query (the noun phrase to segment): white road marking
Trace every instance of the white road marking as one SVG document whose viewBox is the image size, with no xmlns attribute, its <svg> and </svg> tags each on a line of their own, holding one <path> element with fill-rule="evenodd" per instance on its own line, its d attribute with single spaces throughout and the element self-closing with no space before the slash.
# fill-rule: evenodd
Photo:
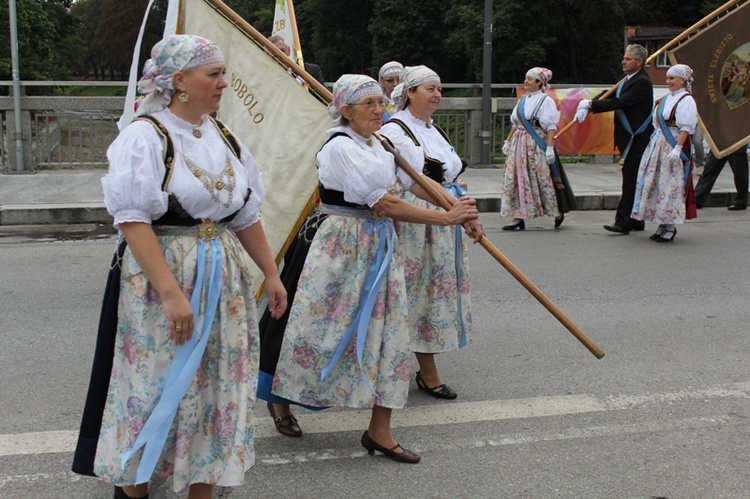
<svg viewBox="0 0 750 499">
<path fill-rule="evenodd" d="M 602 397 L 586 394 L 551 396 L 520 399 L 439 404 L 426 406 L 410 407 L 402 411 L 394 411 L 392 423 L 394 428 L 440 425 L 554 416 L 629 409 L 656 404 L 667 404 L 686 400 L 724 398 L 750 398 L 750 382 L 742 382 L 698 389 L 640 395 L 616 395 Z M 78 431 L 46 431 L 17 434 L 0 435 L 0 457 L 9 456 L 73 452 L 78 435 Z M 304 413 L 304 431 L 309 434 L 362 430 L 367 427 L 370 415 L 370 410 L 347 410 L 343 411 L 308 412 Z M 257 419 L 256 438 L 279 436 L 268 417 Z M 318 452 L 315 459 L 328 459 L 327 454 Z"/>
</svg>

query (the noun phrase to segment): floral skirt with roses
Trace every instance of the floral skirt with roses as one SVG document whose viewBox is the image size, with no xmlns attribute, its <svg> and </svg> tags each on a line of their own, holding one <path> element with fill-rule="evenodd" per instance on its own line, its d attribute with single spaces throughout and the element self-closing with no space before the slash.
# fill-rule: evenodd
<svg viewBox="0 0 750 499">
<path fill-rule="evenodd" d="M 556 216 L 560 214 L 552 176 L 545 155 L 528 132 L 517 128 L 510 142 L 510 151 L 507 157 L 501 195 L 501 216 L 508 218 L 530 219 L 545 216 Z"/>
<path fill-rule="evenodd" d="M 467 237 L 460 226 L 436 226 L 397 222 L 396 225 L 403 262 L 409 307 L 409 322 L 411 334 L 411 350 L 418 353 L 440 353 L 458 349 L 471 341 L 472 324 Z M 430 209 L 441 209 L 407 192 L 405 199 L 413 204 Z M 461 255 L 456 255 L 456 237 L 460 237 Z"/>
<path fill-rule="evenodd" d="M 379 242 L 378 232 L 369 235 L 362 218 L 332 214 L 319 227 L 306 259 L 290 314 L 273 383 L 273 393 L 291 401 L 317 407 L 332 407 L 369 408 L 375 405 L 390 408 L 403 408 L 407 401 L 411 368 L 409 352 L 409 332 L 407 326 L 407 304 L 403 270 L 398 244 L 377 295 L 366 333 L 361 370 L 356 351 L 356 334 L 350 341 L 338 362 L 325 379 L 321 382 L 321 371 L 328 365 L 357 312 L 368 269 L 375 258 Z"/>
<path fill-rule="evenodd" d="M 249 256 L 231 231 L 221 231 L 218 237 L 222 247 L 221 294 L 203 358 L 194 379 L 180 403 L 153 478 L 173 475 L 173 491 L 178 492 L 195 483 L 209 483 L 221 486 L 242 485 L 245 473 L 254 463 L 253 409 L 256 391 L 259 348 L 255 300 L 251 280 Z M 148 280 L 128 248 L 122 260 L 117 334 L 112 372 L 94 466 L 96 475 L 116 485 L 134 485 L 141 452 L 137 452 L 122 468 L 121 455 L 131 448 L 161 395 L 175 346 L 168 336 L 167 323 L 158 293 Z M 158 239 L 169 268 L 188 299 L 195 287 L 197 251 L 197 241 L 194 236 L 160 235 Z M 207 297 L 210 269 L 206 268 L 200 316 Z M 206 267 L 211 260 L 211 244 L 206 244 Z M 196 330 L 201 322 L 196 318 Z"/>
</svg>

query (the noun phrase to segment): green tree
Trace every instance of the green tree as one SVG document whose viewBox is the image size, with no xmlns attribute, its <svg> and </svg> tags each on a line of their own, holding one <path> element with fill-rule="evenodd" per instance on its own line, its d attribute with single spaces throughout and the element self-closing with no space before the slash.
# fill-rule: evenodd
<svg viewBox="0 0 750 499">
<path fill-rule="evenodd" d="M 372 12 L 373 4 L 372 0 L 306 0 L 305 5 L 305 24 L 312 27 L 311 45 L 305 41 L 309 35 L 302 36 L 303 49 L 305 53 L 314 55 L 309 59 L 320 65 L 327 79 L 334 81 L 343 73 L 369 73 L 371 69 L 372 49 L 372 38 L 367 29 Z M 297 14 L 297 3 L 294 10 Z"/>
<path fill-rule="evenodd" d="M 148 0 L 80 0 L 71 6 L 72 13 L 79 21 L 79 36 L 85 47 L 85 54 L 82 61 L 86 69 L 93 71 L 95 78 L 103 79 L 108 75 L 110 79 L 122 79 L 127 77 L 136 43 Z M 149 15 L 139 58 L 139 68 L 148 59 L 151 47 L 162 38 L 164 22 L 166 15 L 166 0 L 161 0 L 154 3 L 153 10 Z"/>
<path fill-rule="evenodd" d="M 67 2 L 60 0 L 16 0 L 16 18 L 18 34 L 19 71 L 21 79 L 29 80 L 61 79 L 67 76 L 68 63 L 56 46 L 71 35 L 74 23 L 67 12 Z M 10 19 L 8 2 L 1 2 L 0 7 L 0 32 L 4 34 L 0 38 L 0 79 L 11 79 Z"/>
</svg>

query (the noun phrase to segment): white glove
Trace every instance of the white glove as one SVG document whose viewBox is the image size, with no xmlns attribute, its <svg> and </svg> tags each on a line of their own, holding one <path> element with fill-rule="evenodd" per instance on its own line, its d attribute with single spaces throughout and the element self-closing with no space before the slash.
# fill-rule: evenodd
<svg viewBox="0 0 750 499">
<path fill-rule="evenodd" d="M 548 164 L 554 163 L 555 159 L 555 151 L 553 146 L 547 146 L 545 153 L 546 159 Z"/>
<path fill-rule="evenodd" d="M 681 157 L 682 148 L 678 145 L 676 145 L 670 152 L 668 156 L 669 160 L 679 160 Z"/>
<path fill-rule="evenodd" d="M 503 155 L 507 156 L 509 152 L 509 141 L 507 140 L 505 140 L 502 147 L 502 151 Z"/>
<path fill-rule="evenodd" d="M 583 100 L 579 102 L 576 113 L 574 119 L 580 123 L 584 122 L 591 107 L 591 100 Z"/>
</svg>

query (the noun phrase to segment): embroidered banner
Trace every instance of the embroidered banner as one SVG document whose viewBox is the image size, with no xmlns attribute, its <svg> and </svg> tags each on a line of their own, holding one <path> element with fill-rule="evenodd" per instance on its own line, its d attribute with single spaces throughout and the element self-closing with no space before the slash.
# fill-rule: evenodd
<svg viewBox="0 0 750 499">
<path fill-rule="evenodd" d="M 182 32 L 203 36 L 217 43 L 225 57 L 229 87 L 225 89 L 218 118 L 227 124 L 248 148 L 262 171 L 265 195 L 261 211 L 261 218 L 272 252 L 280 263 L 290 240 L 300 226 L 317 191 L 318 178 L 315 163 L 315 155 L 323 144 L 325 131 L 332 125 L 326 106 L 304 87 L 276 61 L 238 23 L 232 22 L 213 5 L 222 4 L 217 0 L 183 0 L 181 6 Z M 263 281 L 263 274 L 255 267 L 253 275 L 257 291 Z"/>
<path fill-rule="evenodd" d="M 746 3 L 681 44 L 669 53 L 671 64 L 680 63 L 689 65 L 695 71 L 692 92 L 695 99 L 703 128 L 705 132 L 704 137 L 717 157 L 723 157 L 746 145 L 750 140 L 750 3 Z"/>
</svg>

